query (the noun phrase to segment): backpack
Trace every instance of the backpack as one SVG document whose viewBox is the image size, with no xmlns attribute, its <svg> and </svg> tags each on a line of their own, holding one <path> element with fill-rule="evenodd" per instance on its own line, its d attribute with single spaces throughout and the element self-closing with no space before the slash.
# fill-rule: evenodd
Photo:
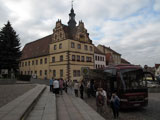
<svg viewBox="0 0 160 120">
<path fill-rule="evenodd" d="M 103 106 L 104 104 L 104 96 L 100 94 L 97 96 L 97 105 L 99 106 Z"/>
</svg>

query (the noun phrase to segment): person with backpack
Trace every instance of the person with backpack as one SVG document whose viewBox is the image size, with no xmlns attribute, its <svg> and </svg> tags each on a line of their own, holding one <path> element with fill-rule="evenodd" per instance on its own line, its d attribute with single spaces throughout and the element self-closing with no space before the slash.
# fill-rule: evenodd
<svg viewBox="0 0 160 120">
<path fill-rule="evenodd" d="M 97 108 L 97 112 L 101 114 L 103 113 L 104 99 L 104 97 L 101 92 L 100 88 L 97 89 L 96 103 Z"/>
<path fill-rule="evenodd" d="M 113 113 L 115 119 L 119 117 L 120 101 L 120 100 L 118 96 L 117 97 L 116 93 L 112 93 L 111 100 L 111 105 Z"/>
</svg>

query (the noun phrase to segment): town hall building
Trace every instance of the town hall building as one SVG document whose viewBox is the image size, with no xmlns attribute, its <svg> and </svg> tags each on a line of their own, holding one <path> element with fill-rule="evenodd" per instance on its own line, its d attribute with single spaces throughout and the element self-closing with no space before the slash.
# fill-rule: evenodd
<svg viewBox="0 0 160 120">
<path fill-rule="evenodd" d="M 30 75 L 35 75 L 38 77 L 36 78 L 45 79 L 43 78 L 49 79 L 53 77 L 56 78 L 62 78 L 65 80 L 82 80 L 81 70 L 86 67 L 87 68 L 93 69 L 94 67 L 94 45 L 89 37 L 89 34 L 82 21 L 79 21 L 78 25 L 76 25 L 74 10 L 72 6 L 69 16 L 69 18 L 68 25 L 66 25 L 62 24 L 61 19 L 57 21 L 54 29 L 53 30 L 53 34 L 49 35 L 45 37 L 29 43 L 25 45 L 22 51 L 22 55 L 20 61 L 20 72 L 21 74 Z"/>
</svg>

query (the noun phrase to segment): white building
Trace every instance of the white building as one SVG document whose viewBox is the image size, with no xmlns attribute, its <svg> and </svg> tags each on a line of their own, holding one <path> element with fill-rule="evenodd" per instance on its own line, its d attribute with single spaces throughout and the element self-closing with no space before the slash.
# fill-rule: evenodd
<svg viewBox="0 0 160 120">
<path fill-rule="evenodd" d="M 94 47 L 94 64 L 95 62 L 94 67 L 96 69 L 104 69 L 102 68 L 106 67 L 106 59 L 105 54 L 104 54 L 96 47 Z"/>
</svg>

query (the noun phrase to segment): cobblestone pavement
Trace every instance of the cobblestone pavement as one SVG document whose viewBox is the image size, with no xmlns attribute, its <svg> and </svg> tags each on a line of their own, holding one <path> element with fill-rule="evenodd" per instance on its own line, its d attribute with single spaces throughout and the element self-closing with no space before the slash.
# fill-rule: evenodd
<svg viewBox="0 0 160 120">
<path fill-rule="evenodd" d="M 147 107 L 145 108 L 130 110 L 120 111 L 120 116 L 118 120 L 159 120 L 160 118 L 160 93 L 149 93 L 149 103 Z M 106 111 L 105 112 L 102 116 L 108 120 L 109 120 L 113 119 L 112 110 L 108 107 L 106 107 Z M 85 100 L 90 106 L 96 110 L 96 107 L 95 98 L 86 98 Z"/>
<path fill-rule="evenodd" d="M 18 97 L 22 95 L 26 92 L 35 87 L 35 85 L 29 84 L 15 84 L 13 85 L 0 85 L 0 107 L 1 107 L 6 104 Z"/>
</svg>

